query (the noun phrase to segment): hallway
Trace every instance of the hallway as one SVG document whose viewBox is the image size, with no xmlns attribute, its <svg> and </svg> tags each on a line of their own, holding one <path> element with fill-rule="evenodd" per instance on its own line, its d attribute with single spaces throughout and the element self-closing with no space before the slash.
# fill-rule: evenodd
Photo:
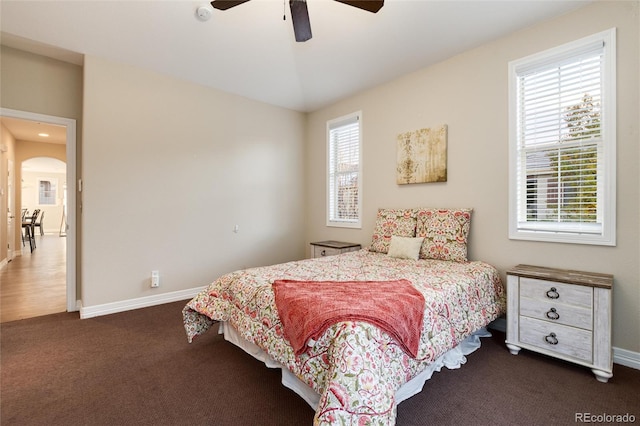
<svg viewBox="0 0 640 426">
<path fill-rule="evenodd" d="M 27 244 L 22 256 L 17 256 L 0 271 L 0 323 L 66 311 L 66 238 L 55 235 L 46 235 L 42 236 L 37 233 L 36 238 L 37 248 L 30 254 Z"/>
</svg>

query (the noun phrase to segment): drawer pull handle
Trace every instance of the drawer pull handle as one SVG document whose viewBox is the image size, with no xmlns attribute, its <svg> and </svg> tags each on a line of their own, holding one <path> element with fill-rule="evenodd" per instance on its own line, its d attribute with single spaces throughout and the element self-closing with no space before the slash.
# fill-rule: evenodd
<svg viewBox="0 0 640 426">
<path fill-rule="evenodd" d="M 546 296 L 551 299 L 558 299 L 560 296 L 555 287 L 553 287 L 548 291 L 546 292 Z"/>
<path fill-rule="evenodd" d="M 560 317 L 555 308 L 551 308 L 550 310 L 546 312 L 546 317 L 549 319 L 554 320 L 558 320 L 559 318 Z"/>
<path fill-rule="evenodd" d="M 549 335 L 545 336 L 544 340 L 549 344 L 553 345 L 557 345 L 558 344 L 558 340 L 555 333 L 550 333 Z"/>
<path fill-rule="evenodd" d="M 321 252 L 321 256 L 326 256 L 326 250 L 322 250 Z"/>
</svg>

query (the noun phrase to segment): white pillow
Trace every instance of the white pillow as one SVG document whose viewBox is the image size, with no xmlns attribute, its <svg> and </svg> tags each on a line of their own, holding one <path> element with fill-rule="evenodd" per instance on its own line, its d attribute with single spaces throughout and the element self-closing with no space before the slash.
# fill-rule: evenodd
<svg viewBox="0 0 640 426">
<path fill-rule="evenodd" d="M 392 236 L 388 252 L 389 256 L 397 258 L 413 259 L 416 260 L 419 258 L 420 251 L 424 237 L 408 237 Z"/>
</svg>

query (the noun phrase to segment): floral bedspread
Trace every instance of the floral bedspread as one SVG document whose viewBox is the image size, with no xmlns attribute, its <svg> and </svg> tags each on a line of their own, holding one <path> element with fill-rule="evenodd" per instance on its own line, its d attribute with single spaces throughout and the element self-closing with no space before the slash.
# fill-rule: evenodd
<svg viewBox="0 0 640 426">
<path fill-rule="evenodd" d="M 398 259 L 364 249 L 354 252 L 232 272 L 219 278 L 188 303 L 183 310 L 184 325 L 189 341 L 208 330 L 215 320 L 230 322 L 246 340 L 257 345 L 319 394 L 320 398 L 314 419 L 314 425 L 394 425 L 396 416 L 395 396 L 397 389 L 419 373 L 429 364 L 471 334 L 501 315 L 505 308 L 505 291 L 497 269 L 483 262 L 462 262 Z M 285 338 L 274 300 L 272 282 L 281 279 L 324 281 L 345 281 L 350 280 L 373 281 L 404 279 L 409 280 L 425 296 L 426 306 L 419 350 L 416 359 L 408 356 L 389 335 L 372 325 L 362 322 L 341 322 L 330 327 L 308 351 L 296 357 L 293 349 Z"/>
</svg>

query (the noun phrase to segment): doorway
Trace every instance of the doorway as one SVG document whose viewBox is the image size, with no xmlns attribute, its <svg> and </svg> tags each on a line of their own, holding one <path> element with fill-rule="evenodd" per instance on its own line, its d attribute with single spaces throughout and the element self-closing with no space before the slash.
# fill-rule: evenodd
<svg viewBox="0 0 640 426">
<path fill-rule="evenodd" d="M 76 181 L 76 121 L 68 118 L 40 114 L 31 112 L 0 108 L 0 116 L 32 123 L 43 123 L 64 127 L 66 146 L 66 205 L 64 231 L 66 238 L 64 238 L 64 247 L 66 254 L 65 266 L 66 284 L 66 311 L 78 311 L 77 303 L 76 268 Z M 0 226 L 7 226 L 6 232 L 9 239 L 14 238 L 10 241 L 16 241 L 16 233 L 19 229 L 14 226 L 13 235 L 9 235 L 8 225 L 5 223 Z M 14 195 L 20 185 L 14 181 L 12 186 Z M 11 211 L 19 210 L 20 206 L 13 205 Z M 20 163 L 17 161 L 13 161 L 13 168 Z M 15 170 L 11 172 L 15 175 Z"/>
</svg>

